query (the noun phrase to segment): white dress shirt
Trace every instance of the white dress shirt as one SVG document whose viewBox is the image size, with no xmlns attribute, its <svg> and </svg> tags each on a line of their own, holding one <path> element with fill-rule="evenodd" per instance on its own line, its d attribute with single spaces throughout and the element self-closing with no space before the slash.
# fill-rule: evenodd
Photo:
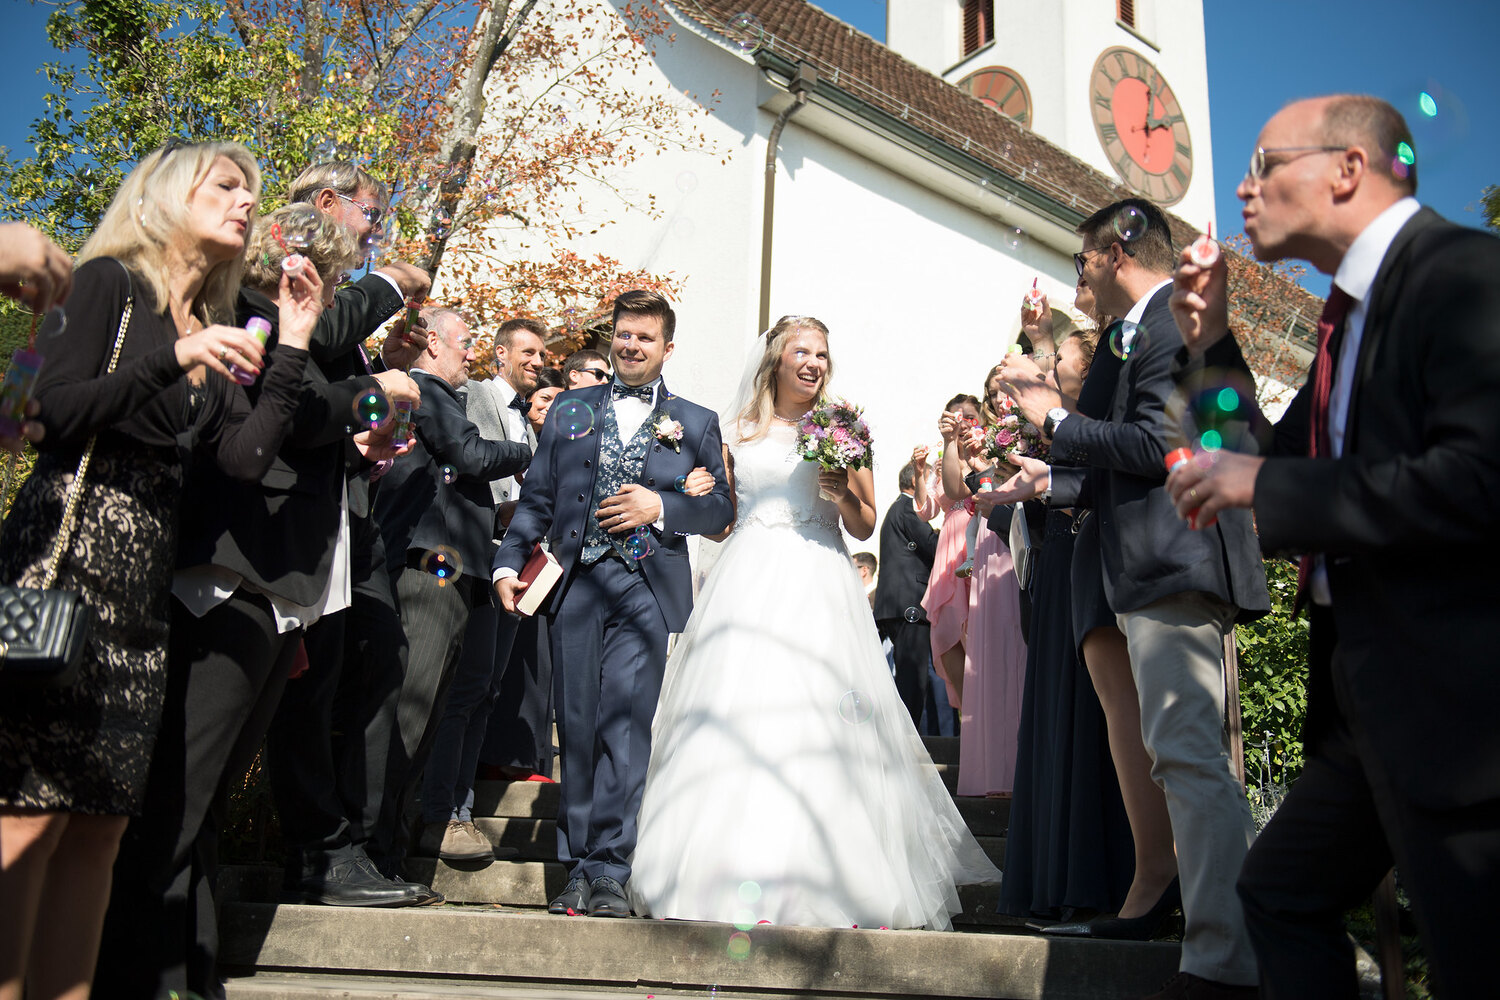
<svg viewBox="0 0 1500 1000">
<path fill-rule="evenodd" d="M 1346 321 L 1336 366 L 1333 373 L 1328 406 L 1328 426 L 1332 458 L 1341 457 L 1348 423 L 1348 410 L 1354 384 L 1372 285 L 1391 244 L 1400 230 L 1421 207 L 1415 198 L 1405 197 L 1390 206 L 1368 224 L 1344 254 L 1332 283 L 1349 295 L 1352 300 Z M 1309 582 L 1312 600 L 1319 605 L 1332 605 L 1324 560 L 1321 556 L 1315 559 Z"/>
</svg>

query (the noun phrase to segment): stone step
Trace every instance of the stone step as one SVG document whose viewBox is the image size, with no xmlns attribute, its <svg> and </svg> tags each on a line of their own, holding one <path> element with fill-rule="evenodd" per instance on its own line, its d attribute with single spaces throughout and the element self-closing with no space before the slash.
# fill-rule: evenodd
<svg viewBox="0 0 1500 1000">
<path fill-rule="evenodd" d="M 535 782 L 480 781 L 475 783 L 475 801 L 472 814 L 477 818 L 511 818 L 556 819 L 561 785 Z M 975 836 L 1004 836 L 1008 824 L 1010 800 L 955 795 L 955 801 L 962 816 Z"/>
<path fill-rule="evenodd" d="M 430 858 L 411 858 L 405 863 L 404 876 L 435 888 L 452 904 L 490 905 L 499 904 L 512 908 L 540 910 L 564 888 L 567 880 L 565 868 L 555 861 L 506 861 L 483 864 L 452 863 Z M 217 898 L 221 901 L 276 903 L 281 882 L 281 869 L 264 866 L 225 866 L 220 869 Z M 964 911 L 952 917 L 955 924 L 971 930 L 1022 931 L 1026 920 L 996 913 L 1000 890 L 998 884 L 959 886 L 959 896 Z"/>
<path fill-rule="evenodd" d="M 1173 944 L 1051 940 L 1038 936 L 757 926 L 744 933 L 725 923 L 554 917 L 540 913 L 489 907 L 451 906 L 382 910 L 228 902 L 221 909 L 221 962 L 232 976 L 253 970 L 390 977 L 459 977 L 505 986 L 635 987 L 637 994 L 663 988 L 701 992 L 712 989 L 871 997 L 978 997 L 1023 1000 L 1121 1000 L 1155 991 L 1177 968 L 1179 949 Z M 372 996 L 407 996 L 402 992 L 378 992 Z M 328 996 L 322 992 L 286 996 Z"/>
<path fill-rule="evenodd" d="M 491 979 L 375 976 L 328 973 L 295 973 L 260 971 L 230 978 L 224 983 L 229 1000 L 619 1000 L 623 998 L 665 1000 L 691 997 L 702 1000 L 703 990 L 681 990 L 670 987 L 650 987 L 648 991 L 636 986 L 619 987 L 554 985 L 510 985 Z M 808 995 L 765 991 L 744 992 L 720 988 L 711 991 L 712 1000 L 808 1000 Z"/>
<path fill-rule="evenodd" d="M 476 815 L 474 819 L 475 826 L 492 844 L 517 849 L 520 859 L 550 861 L 557 859 L 555 820 L 529 817 L 481 817 Z M 1005 840 L 1004 836 L 976 835 L 976 839 L 989 857 L 998 866 L 1004 865 Z"/>
<path fill-rule="evenodd" d="M 933 762 L 939 764 L 951 764 L 956 767 L 959 763 L 959 737 L 944 737 L 922 736 L 921 740 L 926 751 Z"/>
</svg>

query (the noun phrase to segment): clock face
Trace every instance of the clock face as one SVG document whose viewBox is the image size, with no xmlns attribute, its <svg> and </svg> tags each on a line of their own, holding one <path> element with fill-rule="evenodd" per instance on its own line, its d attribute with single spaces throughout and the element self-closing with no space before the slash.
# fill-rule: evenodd
<svg viewBox="0 0 1500 1000">
<path fill-rule="evenodd" d="M 1105 50 L 1096 61 L 1091 78 L 1091 105 L 1096 132 L 1106 155 L 1120 176 L 1135 190 L 1163 205 L 1175 204 L 1185 195 L 1192 175 L 1192 145 L 1182 110 L 1169 85 L 1153 65 L 1137 53 L 1121 46 Z"/>
<path fill-rule="evenodd" d="M 1032 107 L 1029 90 L 1021 76 L 1013 70 L 1003 67 L 987 67 L 971 74 L 959 82 L 958 86 L 991 107 L 1021 124 L 1030 127 Z"/>
</svg>

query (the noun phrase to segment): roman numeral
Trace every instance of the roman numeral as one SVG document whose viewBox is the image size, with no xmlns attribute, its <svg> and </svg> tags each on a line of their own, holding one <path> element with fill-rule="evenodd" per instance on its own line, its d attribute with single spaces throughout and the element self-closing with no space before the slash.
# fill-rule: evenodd
<svg viewBox="0 0 1500 1000">
<path fill-rule="evenodd" d="M 1100 94 L 1095 96 L 1094 103 L 1097 106 L 1107 110 L 1111 110 L 1111 96 Z"/>
<path fill-rule="evenodd" d="M 1188 145 L 1181 142 L 1176 142 L 1176 151 L 1180 156 L 1191 157 L 1191 149 Z"/>
<path fill-rule="evenodd" d="M 1125 53 L 1118 51 L 1114 53 L 1114 58 L 1121 75 L 1131 75 L 1131 69 L 1127 62 Z"/>
<path fill-rule="evenodd" d="M 1020 89 L 1019 84 L 1012 81 L 1009 89 L 1004 96 L 999 99 L 999 103 L 1002 107 L 1008 103 L 1012 97 L 1016 95 Z"/>
<path fill-rule="evenodd" d="M 1172 176 L 1181 184 L 1186 185 L 1188 178 L 1180 165 L 1174 163 L 1170 171 Z"/>
<path fill-rule="evenodd" d="M 1113 122 L 1100 123 L 1100 133 L 1105 142 L 1110 142 L 1115 141 L 1118 137 L 1118 130 Z"/>
</svg>

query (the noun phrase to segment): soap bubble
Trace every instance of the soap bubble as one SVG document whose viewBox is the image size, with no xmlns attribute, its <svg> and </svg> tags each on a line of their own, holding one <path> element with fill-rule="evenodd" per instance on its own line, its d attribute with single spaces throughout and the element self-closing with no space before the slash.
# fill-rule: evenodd
<svg viewBox="0 0 1500 1000">
<path fill-rule="evenodd" d="M 280 214 L 281 218 L 272 225 L 272 237 L 287 251 L 306 249 L 312 245 L 321 226 L 322 215 L 311 206 L 293 205 Z"/>
<path fill-rule="evenodd" d="M 1112 222 L 1115 235 L 1121 242 L 1130 243 L 1140 239 L 1146 232 L 1149 227 L 1149 222 L 1144 212 L 1136 206 L 1127 205 L 1116 213 Z"/>
<path fill-rule="evenodd" d="M 747 931 L 756 926 L 757 920 L 754 912 L 747 908 L 741 907 L 735 911 L 730 922 L 740 931 Z"/>
<path fill-rule="evenodd" d="M 762 894 L 762 890 L 758 883 L 754 881 L 748 880 L 741 883 L 738 890 L 741 901 L 748 905 L 752 905 L 760 900 Z"/>
<path fill-rule="evenodd" d="M 678 493 L 686 492 L 687 477 L 685 476 L 678 476 L 674 481 L 674 488 Z"/>
<path fill-rule="evenodd" d="M 922 618 L 922 610 L 916 606 L 906 607 L 903 616 L 908 623 L 916 623 Z"/>
<path fill-rule="evenodd" d="M 353 411 L 356 422 L 361 426 L 376 429 L 383 425 L 391 416 L 391 405 L 387 396 L 379 390 L 371 390 L 357 396 L 353 404 Z"/>
<path fill-rule="evenodd" d="M 738 48 L 746 52 L 752 52 L 761 46 L 764 36 L 764 29 L 759 19 L 753 14 L 741 11 L 728 21 L 728 34 Z"/>
<path fill-rule="evenodd" d="M 1207 369 L 1184 381 L 1168 407 L 1178 419 L 1182 430 L 1182 438 L 1194 446 L 1194 450 L 1211 453 L 1223 450 L 1247 454 L 1261 454 L 1264 437 L 1269 428 L 1256 406 L 1254 383 L 1242 373 L 1231 370 Z"/>
<path fill-rule="evenodd" d="M 685 194 L 690 193 L 698 187 L 699 180 L 696 174 L 692 171 L 681 171 L 676 178 L 676 185 L 679 191 Z"/>
<path fill-rule="evenodd" d="M 744 931 L 737 930 L 730 938 L 727 951 L 730 958 L 736 961 L 742 961 L 749 957 L 751 949 L 751 939 L 749 934 Z"/>
<path fill-rule="evenodd" d="M 423 554 L 419 561 L 419 569 L 437 578 L 438 584 L 442 586 L 462 573 L 462 560 L 458 553 L 449 546 L 437 545 Z"/>
<path fill-rule="evenodd" d="M 577 399 L 568 399 L 553 407 L 551 411 L 551 419 L 556 421 L 560 432 L 569 439 L 577 439 L 590 433 L 594 429 L 595 416 L 592 408 L 587 403 Z"/>
<path fill-rule="evenodd" d="M 1392 165 L 1401 164 L 1403 177 L 1419 162 L 1424 168 L 1449 160 L 1465 148 L 1470 130 L 1470 122 L 1464 102 L 1452 91 L 1436 81 L 1430 80 L 1403 103 L 1400 109 L 1404 112 L 1413 139 L 1404 151 L 1397 147 Z"/>
<path fill-rule="evenodd" d="M 873 704 L 868 695 L 855 690 L 850 690 L 842 696 L 837 706 L 838 714 L 843 721 L 852 725 L 857 725 L 869 721 L 873 714 Z"/>
<path fill-rule="evenodd" d="M 441 481 L 445 484 L 451 484 L 455 482 L 458 477 L 458 472 L 454 466 L 445 464 L 440 467 L 439 474 Z"/>
<path fill-rule="evenodd" d="M 1021 250 L 1025 247 L 1028 241 L 1027 235 L 1023 228 L 1019 227 L 1011 227 L 1006 230 L 1003 238 L 1006 246 L 1013 251 Z"/>
<path fill-rule="evenodd" d="M 623 546 L 627 555 L 638 562 L 654 552 L 650 544 L 650 536 L 649 531 L 644 525 L 631 531 L 624 541 Z"/>
<path fill-rule="evenodd" d="M 1144 351 L 1150 344 L 1149 332 L 1144 325 L 1128 321 L 1124 321 L 1111 328 L 1109 343 L 1110 350 L 1116 357 L 1126 361 Z"/>
</svg>

